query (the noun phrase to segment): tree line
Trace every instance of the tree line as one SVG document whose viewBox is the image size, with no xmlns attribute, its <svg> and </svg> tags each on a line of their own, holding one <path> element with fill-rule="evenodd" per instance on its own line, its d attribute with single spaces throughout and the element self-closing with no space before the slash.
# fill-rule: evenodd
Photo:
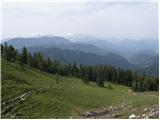
<svg viewBox="0 0 160 120">
<path fill-rule="evenodd" d="M 110 83 L 123 85 L 131 87 L 134 91 L 158 91 L 159 89 L 159 78 L 155 76 L 147 76 L 144 72 L 143 74 L 139 74 L 135 71 L 130 69 L 125 70 L 118 67 L 117 67 L 102 65 L 90 66 L 92 65 L 85 65 L 79 64 L 81 65 L 76 65 L 76 63 L 65 64 L 61 64 L 56 60 L 51 59 L 48 57 L 49 58 L 44 58 L 40 52 L 35 52 L 37 53 L 32 54 L 27 51 L 26 47 L 23 47 L 21 53 L 16 49 L 13 46 L 5 44 L 1 44 L 1 54 L 2 58 L 4 58 L 6 62 L 11 61 L 21 65 L 28 65 L 35 68 L 39 69 L 41 71 L 47 72 L 53 74 L 65 76 L 69 76 L 81 78 L 85 84 L 89 84 L 91 82 L 95 82 L 98 86 L 103 87 L 104 87 L 104 83 L 105 81 Z"/>
</svg>

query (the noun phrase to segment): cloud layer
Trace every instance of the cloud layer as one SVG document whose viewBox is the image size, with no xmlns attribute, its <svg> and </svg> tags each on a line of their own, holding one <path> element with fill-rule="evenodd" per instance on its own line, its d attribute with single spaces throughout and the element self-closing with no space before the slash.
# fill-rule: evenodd
<svg viewBox="0 0 160 120">
<path fill-rule="evenodd" d="M 51 34 L 56 35 L 65 35 L 69 33 L 76 34 L 88 34 L 100 37 L 107 37 L 128 38 L 137 39 L 154 38 L 158 38 L 158 2 L 69 2 L 35 3 L 27 3 L 3 3 L 3 38 L 22 36 Z"/>
</svg>

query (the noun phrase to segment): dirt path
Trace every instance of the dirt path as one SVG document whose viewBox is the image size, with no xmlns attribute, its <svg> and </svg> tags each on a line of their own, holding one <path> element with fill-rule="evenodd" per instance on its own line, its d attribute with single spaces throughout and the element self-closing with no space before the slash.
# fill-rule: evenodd
<svg viewBox="0 0 160 120">
<path fill-rule="evenodd" d="M 49 90 L 50 89 L 61 89 L 62 85 L 59 84 L 55 86 L 49 86 L 42 88 L 37 88 L 26 92 L 22 94 L 10 99 L 3 102 L 2 102 L 1 106 L 2 104 L 1 117 L 3 119 L 7 119 L 5 118 L 11 119 L 16 118 L 17 114 L 17 111 L 21 105 L 22 105 L 25 100 L 33 95 L 35 95 Z M 31 106 L 32 108 L 38 105 L 39 104 L 38 102 L 34 105 L 32 105 L 25 108 L 23 109 L 29 109 Z M 62 106 L 60 106 L 56 109 L 58 109 Z"/>
<path fill-rule="evenodd" d="M 19 107 L 25 100 L 33 95 L 35 95 L 46 91 L 50 89 L 56 89 L 62 86 L 58 85 L 56 86 L 49 86 L 42 88 L 37 88 L 26 92 L 20 95 L 10 99 L 3 102 L 2 103 L 1 118 L 8 118 L 12 119 L 10 118 L 15 118 L 16 116 L 16 112 L 14 112 L 18 109 L 18 105 Z M 37 105 L 32 105 L 32 107 L 35 106 Z"/>
<path fill-rule="evenodd" d="M 45 87 L 47 88 L 39 88 L 28 91 L 18 96 L 3 102 L 2 101 L 2 105 L 1 118 L 14 118 L 16 115 L 17 114 L 12 111 L 14 109 L 15 112 L 16 108 L 17 107 L 18 108 L 17 106 L 21 104 L 23 102 L 29 97 L 33 95 L 47 91 L 49 88 L 50 87 Z"/>
<path fill-rule="evenodd" d="M 88 119 L 105 119 L 120 118 L 124 118 L 128 119 L 126 118 L 133 119 L 143 119 L 141 118 L 147 119 L 151 118 L 156 119 L 154 118 L 158 119 L 159 117 L 159 106 L 157 105 L 153 106 L 150 108 L 139 108 L 135 109 L 131 108 L 131 106 L 124 103 L 120 104 L 122 105 L 114 106 L 112 106 L 104 108 L 101 108 L 96 110 L 86 111 L 86 112 L 82 114 L 81 118 Z"/>
</svg>

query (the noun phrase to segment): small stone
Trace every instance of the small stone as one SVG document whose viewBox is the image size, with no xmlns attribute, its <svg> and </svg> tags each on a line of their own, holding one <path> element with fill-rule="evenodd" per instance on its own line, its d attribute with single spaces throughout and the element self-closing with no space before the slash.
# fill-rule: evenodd
<svg viewBox="0 0 160 120">
<path fill-rule="evenodd" d="M 26 95 L 24 92 L 24 94 L 19 97 L 22 98 Z"/>
<path fill-rule="evenodd" d="M 5 102 L 1 104 L 3 105 L 7 104 L 5 103 Z"/>
<path fill-rule="evenodd" d="M 154 113 L 149 113 L 150 118 L 151 117 L 154 116 Z"/>
<path fill-rule="evenodd" d="M 124 106 L 128 105 L 126 103 L 122 103 L 123 107 Z"/>
<path fill-rule="evenodd" d="M 147 115 L 143 114 L 142 113 L 142 117 L 145 117 Z"/>
<path fill-rule="evenodd" d="M 114 107 L 115 111 L 116 110 L 120 109 L 118 107 Z"/>
<path fill-rule="evenodd" d="M 129 116 L 129 120 L 130 119 L 136 118 L 136 115 L 132 114 Z"/>
<path fill-rule="evenodd" d="M 113 107 L 111 105 L 109 108 L 110 111 L 113 111 Z"/>
<path fill-rule="evenodd" d="M 145 119 L 149 119 L 149 116 L 146 116 Z"/>
<path fill-rule="evenodd" d="M 25 99 L 26 98 L 21 98 L 21 101 L 24 101 Z"/>
<path fill-rule="evenodd" d="M 69 119 L 72 119 L 72 116 L 70 116 Z"/>
<path fill-rule="evenodd" d="M 117 113 L 112 115 L 114 116 L 112 117 L 116 118 L 121 116 L 121 114 L 119 113 Z"/>
<path fill-rule="evenodd" d="M 156 110 L 152 109 L 151 108 L 151 112 L 154 112 Z"/>
<path fill-rule="evenodd" d="M 148 108 L 145 108 L 144 111 L 148 111 Z"/>
<path fill-rule="evenodd" d="M 140 119 L 140 115 L 139 115 L 135 117 L 137 118 L 135 119 Z"/>
</svg>

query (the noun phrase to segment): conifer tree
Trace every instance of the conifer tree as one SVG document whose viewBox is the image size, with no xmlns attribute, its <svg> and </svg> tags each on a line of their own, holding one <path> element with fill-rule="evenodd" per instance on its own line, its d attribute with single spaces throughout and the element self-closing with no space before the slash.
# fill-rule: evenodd
<svg viewBox="0 0 160 120">
<path fill-rule="evenodd" d="M 4 58 L 6 62 L 7 65 L 9 60 L 9 55 L 8 46 L 6 42 L 5 41 L 4 52 Z"/>
<path fill-rule="evenodd" d="M 59 84 L 59 76 L 57 72 L 55 76 L 56 76 L 56 83 Z"/>
<path fill-rule="evenodd" d="M 103 87 L 104 87 L 104 80 L 103 80 L 98 77 L 97 76 L 96 82 L 98 86 Z"/>
<path fill-rule="evenodd" d="M 27 61 L 27 62 L 29 66 L 33 66 L 33 58 L 31 54 L 29 53 L 28 52 Z"/>
<path fill-rule="evenodd" d="M 22 63 L 27 64 L 27 57 L 28 55 L 26 47 L 24 47 L 23 46 L 21 55 L 22 57 Z"/>
</svg>

